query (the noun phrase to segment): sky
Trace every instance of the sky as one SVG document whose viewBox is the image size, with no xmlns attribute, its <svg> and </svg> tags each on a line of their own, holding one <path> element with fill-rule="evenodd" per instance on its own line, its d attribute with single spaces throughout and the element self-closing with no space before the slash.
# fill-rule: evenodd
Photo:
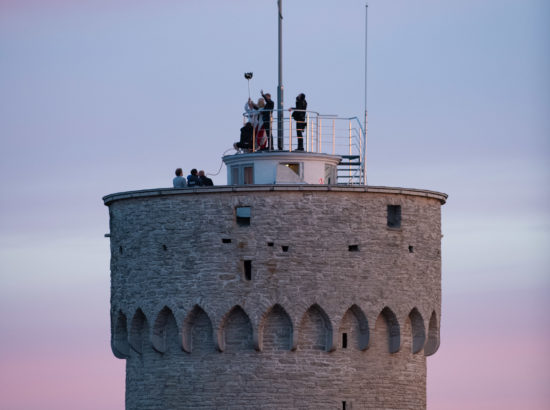
<svg viewBox="0 0 550 410">
<path fill-rule="evenodd" d="M 257 98 L 261 89 L 277 94 L 277 6 L 275 0 L 194 1 L 0 0 L 0 407 L 11 410 L 120 409 L 124 407 L 124 362 L 112 356 L 109 343 L 109 269 L 108 212 L 100 198 L 108 193 L 170 186 L 175 167 L 204 169 L 219 186 L 227 181 L 220 157 L 237 139 L 248 91 L 243 72 L 254 71 L 251 89 Z M 544 0 L 416 0 L 371 0 L 368 9 L 368 109 L 367 184 L 429 189 L 450 194 L 442 210 L 442 314 L 440 350 L 428 359 L 428 409 L 550 409 L 550 165 L 550 3 Z M 305 92 L 310 108 L 321 113 L 362 117 L 364 109 L 365 3 L 357 0 L 336 1 L 288 0 L 283 3 L 283 78 L 286 108 L 291 106 L 297 93 Z"/>
</svg>

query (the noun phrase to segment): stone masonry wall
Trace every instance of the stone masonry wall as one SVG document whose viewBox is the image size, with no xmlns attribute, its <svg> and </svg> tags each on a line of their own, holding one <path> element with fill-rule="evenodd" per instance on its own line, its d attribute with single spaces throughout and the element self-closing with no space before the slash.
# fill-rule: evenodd
<svg viewBox="0 0 550 410">
<path fill-rule="evenodd" d="M 237 189 L 198 189 L 164 194 L 158 191 L 105 199 L 110 211 L 112 347 L 116 356 L 127 360 L 126 409 L 265 409 L 420 409 L 426 407 L 426 356 L 435 353 L 439 344 L 439 325 L 441 306 L 440 210 L 444 194 L 424 195 L 422 191 L 335 189 L 310 187 L 267 189 L 252 187 Z M 400 229 L 387 227 L 387 205 L 401 205 L 402 220 Z M 236 207 L 251 207 L 250 226 L 240 226 L 236 220 Z M 249 261 L 251 280 L 247 280 L 245 261 Z"/>
</svg>

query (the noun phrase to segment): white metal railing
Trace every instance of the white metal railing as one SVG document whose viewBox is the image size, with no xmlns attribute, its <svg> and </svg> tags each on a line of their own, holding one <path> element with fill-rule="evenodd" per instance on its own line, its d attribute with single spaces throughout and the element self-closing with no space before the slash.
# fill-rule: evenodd
<svg viewBox="0 0 550 410">
<path fill-rule="evenodd" d="M 356 117 L 340 117 L 336 115 L 323 115 L 313 111 L 306 111 L 306 125 L 303 135 L 303 140 L 304 151 L 308 152 L 332 154 L 342 156 L 342 161 L 339 167 L 339 182 L 351 184 L 366 184 L 365 156 L 366 150 L 366 136 L 360 120 Z M 291 117 L 289 111 L 285 109 L 284 113 L 281 143 L 283 150 L 291 152 L 296 150 L 297 143 L 296 128 L 296 123 Z M 270 114 L 271 136 L 268 140 L 266 150 L 278 150 L 278 139 L 279 131 L 277 127 L 277 109 Z M 243 114 L 243 123 L 250 122 L 257 125 L 254 128 L 252 152 L 257 151 L 258 147 L 256 139 L 256 133 L 259 128 L 259 119 L 263 115 L 259 110 Z"/>
</svg>

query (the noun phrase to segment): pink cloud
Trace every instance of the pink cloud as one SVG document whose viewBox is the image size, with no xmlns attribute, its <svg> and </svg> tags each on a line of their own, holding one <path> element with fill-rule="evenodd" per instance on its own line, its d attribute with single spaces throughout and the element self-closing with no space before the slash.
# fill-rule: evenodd
<svg viewBox="0 0 550 410">
<path fill-rule="evenodd" d="M 0 377 L 0 395 L 3 408 L 14 410 L 27 410 L 31 409 L 52 410 L 77 409 L 86 410 L 118 410 L 124 408 L 124 361 L 114 359 L 109 351 L 71 350 L 59 345 L 58 349 L 41 349 L 40 347 L 3 359 Z M 40 345 L 40 340 L 37 336 L 35 342 Z"/>
<path fill-rule="evenodd" d="M 497 409 L 501 410 L 524 409 L 537 410 L 550 408 L 550 332 L 543 321 L 541 313 L 518 308 L 514 313 L 506 311 L 515 308 L 509 305 L 500 304 L 501 310 L 497 315 L 483 315 L 483 310 L 479 308 L 477 317 L 471 314 L 469 323 L 453 321 L 457 317 L 452 312 L 442 320 L 449 326 L 454 326 L 451 331 L 442 334 L 441 346 L 437 354 L 428 359 L 428 408 L 446 410 L 463 409 L 476 410 Z M 542 318 L 537 324 L 536 317 Z M 486 298 L 486 303 L 492 299 Z M 508 325 L 503 327 L 503 321 Z M 520 313 L 524 315 L 522 320 Z"/>
</svg>

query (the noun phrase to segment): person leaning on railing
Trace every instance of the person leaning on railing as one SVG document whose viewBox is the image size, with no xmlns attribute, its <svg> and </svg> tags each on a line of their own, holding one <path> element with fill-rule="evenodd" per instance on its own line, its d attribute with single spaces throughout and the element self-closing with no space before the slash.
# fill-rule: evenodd
<svg viewBox="0 0 550 410">
<path fill-rule="evenodd" d="M 307 102 L 305 98 L 305 94 L 301 93 L 296 98 L 296 107 L 291 108 L 289 111 L 293 111 L 292 114 L 292 118 L 296 121 L 296 125 L 298 144 L 297 151 L 304 151 L 303 140 L 303 132 L 306 126 L 307 126 L 306 119 Z"/>
</svg>

